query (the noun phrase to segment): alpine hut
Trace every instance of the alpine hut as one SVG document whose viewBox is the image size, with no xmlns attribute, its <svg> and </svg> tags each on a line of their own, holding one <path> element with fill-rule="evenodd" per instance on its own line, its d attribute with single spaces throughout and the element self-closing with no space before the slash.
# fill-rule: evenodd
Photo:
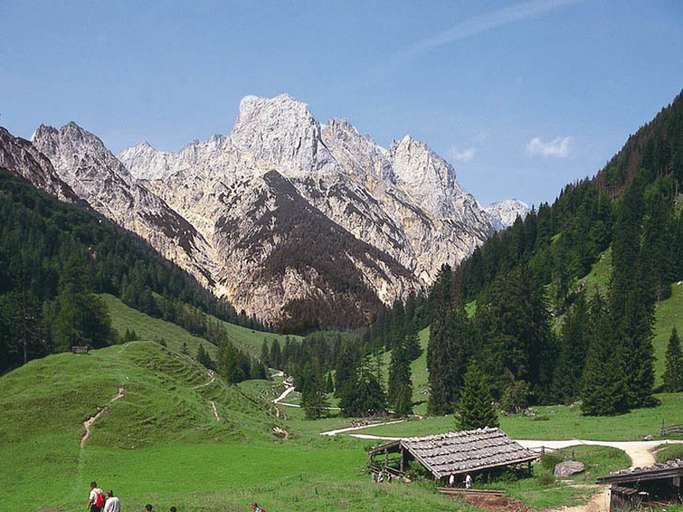
<svg viewBox="0 0 683 512">
<path fill-rule="evenodd" d="M 683 487 L 681 483 L 683 476 L 683 459 L 676 459 L 644 468 L 637 468 L 615 472 L 603 477 L 598 478 L 597 482 L 601 484 L 610 484 L 610 511 L 614 512 L 623 510 L 640 508 L 648 503 L 667 504 L 680 503 L 683 495 Z"/>
<path fill-rule="evenodd" d="M 405 474 L 409 460 L 415 460 L 429 472 L 435 480 L 447 479 L 452 475 L 456 477 L 513 465 L 529 464 L 540 456 L 536 453 L 526 448 L 511 439 L 500 429 L 487 427 L 481 429 L 446 433 L 422 437 L 400 439 L 372 448 L 368 452 L 370 470 L 375 473 L 384 472 L 396 476 Z M 398 454 L 398 461 L 395 455 L 391 458 L 389 454 Z"/>
</svg>

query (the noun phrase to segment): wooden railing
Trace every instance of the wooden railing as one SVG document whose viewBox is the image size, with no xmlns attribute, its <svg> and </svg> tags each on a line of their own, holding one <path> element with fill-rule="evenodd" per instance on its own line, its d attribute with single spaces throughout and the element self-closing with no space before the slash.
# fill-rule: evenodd
<svg viewBox="0 0 683 512">
<path fill-rule="evenodd" d="M 661 437 L 676 436 L 683 436 L 683 425 L 673 425 L 665 426 L 663 425 L 660 433 Z"/>
</svg>

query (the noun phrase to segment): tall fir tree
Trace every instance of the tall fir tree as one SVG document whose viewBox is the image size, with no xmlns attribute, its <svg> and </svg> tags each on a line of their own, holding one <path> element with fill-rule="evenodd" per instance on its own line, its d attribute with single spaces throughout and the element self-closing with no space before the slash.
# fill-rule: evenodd
<svg viewBox="0 0 683 512">
<path fill-rule="evenodd" d="M 468 360 L 471 355 L 472 335 L 471 324 L 457 295 L 457 285 L 458 273 L 454 276 L 449 266 L 443 266 L 432 292 L 431 304 L 432 308 L 432 321 L 427 353 L 427 362 L 429 374 L 430 397 L 427 410 L 434 415 L 444 415 L 452 412 L 457 400 Z"/>
<path fill-rule="evenodd" d="M 498 427 L 499 425 L 497 413 L 486 377 L 482 370 L 473 361 L 468 367 L 464 379 L 464 383 L 457 409 L 458 413 L 458 428 L 461 430 L 470 430 L 487 427 Z"/>
<path fill-rule="evenodd" d="M 386 397 L 381 385 L 377 380 L 374 372 L 369 366 L 366 361 L 360 363 L 355 367 L 351 369 L 348 380 L 345 382 L 344 387 L 340 400 L 340 407 L 344 416 L 366 416 L 384 412 L 386 409 Z"/>
<path fill-rule="evenodd" d="M 568 403 L 575 399 L 579 393 L 579 385 L 582 375 L 588 350 L 589 340 L 589 331 L 587 327 L 589 323 L 589 315 L 588 304 L 582 292 L 565 317 L 561 329 L 559 340 L 559 352 L 557 364 L 555 368 L 553 382 L 553 394 L 555 398 L 563 402 Z"/>
<path fill-rule="evenodd" d="M 394 346 L 392 351 L 389 372 L 387 395 L 387 402 L 397 415 L 403 416 L 412 413 L 412 392 L 411 371 L 407 343 L 407 337 L 403 341 Z"/>
<path fill-rule="evenodd" d="M 270 360 L 271 356 L 270 354 L 270 350 L 268 344 L 267 339 L 264 339 L 262 343 L 261 350 L 260 360 L 264 366 L 268 367 L 272 367 Z"/>
<path fill-rule="evenodd" d="M 329 406 L 325 394 L 325 384 L 323 379 L 319 361 L 315 358 L 312 363 L 310 361 L 306 364 L 302 374 L 302 384 L 301 388 L 302 396 L 302 405 L 305 412 L 305 416 L 309 419 L 317 419 L 322 416 Z"/>
<path fill-rule="evenodd" d="M 663 377 L 663 387 L 665 391 L 672 392 L 678 392 L 683 391 L 683 356 L 681 352 L 681 343 L 675 327 L 674 327 L 668 342 L 665 359 L 665 371 Z"/>
<path fill-rule="evenodd" d="M 612 415 L 627 412 L 629 408 L 626 377 L 622 371 L 620 358 L 624 357 L 624 349 L 620 344 L 616 344 L 609 309 L 598 292 L 591 301 L 590 311 L 589 334 L 589 348 L 580 386 L 581 408 L 584 415 L 596 416 L 601 415 Z"/>
</svg>

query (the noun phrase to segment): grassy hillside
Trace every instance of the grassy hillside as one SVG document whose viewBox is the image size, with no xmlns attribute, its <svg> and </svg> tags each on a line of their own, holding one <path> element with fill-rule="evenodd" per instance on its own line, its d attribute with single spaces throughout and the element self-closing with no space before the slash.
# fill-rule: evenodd
<svg viewBox="0 0 683 512">
<path fill-rule="evenodd" d="M 59 354 L 36 360 L 0 378 L 0 409 L 4 412 L 0 428 L 0 479 L 3 483 L 0 493 L 1 510 L 17 510 L 28 502 L 49 505 L 79 503 L 85 484 L 114 458 L 118 460 L 122 453 L 176 443 L 184 444 L 211 441 L 227 442 L 248 439 L 266 439 L 273 421 L 262 404 L 245 398 L 239 388 L 227 386 L 218 379 L 207 385 L 209 378 L 205 369 L 186 357 L 168 350 L 153 342 L 134 342 L 91 352 L 87 355 Z M 111 409 L 95 423 L 91 436 L 83 450 L 78 447 L 83 430 L 82 422 L 106 404 Z M 120 385 L 125 387 L 124 397 L 110 404 Z M 108 469 L 116 474 L 125 468 L 123 461 Z M 210 401 L 214 401 L 220 421 L 214 418 Z"/>
<path fill-rule="evenodd" d="M 200 343 L 213 355 L 215 354 L 215 346 L 203 338 L 195 336 L 176 324 L 152 317 L 128 306 L 116 297 L 108 294 L 101 294 L 111 315 L 113 327 L 122 335 L 127 328 L 134 329 L 140 339 L 153 341 L 163 339 L 167 342 L 168 347 L 176 351 L 180 350 L 183 343 L 187 343 L 190 354 L 195 355 Z M 250 329 L 226 322 L 222 322 L 231 340 L 237 347 L 254 356 L 259 356 L 264 338 L 271 342 L 276 338 L 283 344 L 285 339 L 284 335 L 263 332 Z M 290 336 L 290 339 L 297 340 L 302 339 L 297 336 Z"/>
<path fill-rule="evenodd" d="M 270 430 L 279 421 L 268 414 L 269 384 L 261 380 L 230 387 L 217 380 L 211 383 L 204 369 L 189 359 L 152 342 L 133 342 L 80 355 L 62 354 L 42 358 L 0 377 L 0 410 L 4 411 L 0 425 L 0 511 L 41 510 L 72 511 L 83 506 L 89 481 L 94 478 L 102 487 L 111 488 L 121 497 L 125 510 L 141 510 L 145 503 L 153 503 L 158 510 L 166 510 L 173 505 L 184 511 L 245 511 L 252 500 L 259 500 L 267 509 L 283 511 L 343 510 L 348 511 L 401 510 L 409 511 L 442 510 L 454 504 L 423 486 L 387 485 L 380 488 L 370 483 L 364 471 L 365 459 L 364 444 L 347 438 L 324 439 L 317 435 L 294 435 L 287 441 L 276 440 Z M 92 425 L 92 435 L 83 448 L 79 447 L 83 421 L 104 405 L 110 409 Z M 125 385 L 125 396 L 110 404 L 120 385 Z M 219 421 L 212 412 L 211 400 L 215 403 Z M 465 506 L 455 505 L 454 510 L 465 510 Z"/>
<path fill-rule="evenodd" d="M 182 344 L 186 342 L 190 354 L 194 356 L 200 344 L 215 357 L 216 347 L 204 338 L 194 336 L 178 325 L 152 317 L 128 306 L 115 296 L 108 294 L 99 295 L 104 301 L 110 314 L 113 326 L 121 336 L 128 329 L 133 329 L 141 340 L 154 341 L 165 340 L 169 348 L 177 352 L 181 350 Z"/>
</svg>

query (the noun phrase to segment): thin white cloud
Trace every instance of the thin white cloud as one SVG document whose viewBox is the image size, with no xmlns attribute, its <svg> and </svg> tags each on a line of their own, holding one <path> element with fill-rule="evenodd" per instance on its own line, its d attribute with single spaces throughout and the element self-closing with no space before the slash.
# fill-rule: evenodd
<svg viewBox="0 0 683 512">
<path fill-rule="evenodd" d="M 458 23 L 446 30 L 439 32 L 416 43 L 398 55 L 403 58 L 411 57 L 429 50 L 471 37 L 502 26 L 540 16 L 559 8 L 579 2 L 583 0 L 532 0 L 478 15 Z"/>
<path fill-rule="evenodd" d="M 574 139 L 570 136 L 566 136 L 564 137 L 557 137 L 549 141 L 545 141 L 539 137 L 534 137 L 527 143 L 526 150 L 530 156 L 538 156 L 564 158 L 568 157 L 570 153 L 570 148 Z"/>
<path fill-rule="evenodd" d="M 470 147 L 463 150 L 459 150 L 456 148 L 451 148 L 450 152 L 450 156 L 452 160 L 465 163 L 471 161 L 475 156 L 477 151 L 475 147 Z"/>
</svg>

